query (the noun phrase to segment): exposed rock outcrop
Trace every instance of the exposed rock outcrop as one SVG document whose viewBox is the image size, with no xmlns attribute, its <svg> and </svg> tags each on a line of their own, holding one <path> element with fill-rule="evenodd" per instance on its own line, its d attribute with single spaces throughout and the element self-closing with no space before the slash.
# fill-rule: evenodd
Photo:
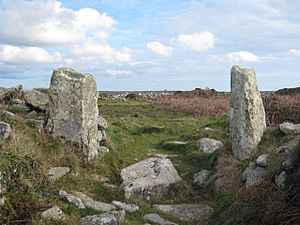
<svg viewBox="0 0 300 225">
<path fill-rule="evenodd" d="M 44 112 L 47 108 L 49 103 L 49 99 L 47 94 L 43 93 L 33 89 L 33 90 L 26 92 L 24 98 L 27 104 L 36 108 L 40 110 L 44 110 Z"/>
<path fill-rule="evenodd" d="M 165 159 L 153 157 L 139 162 L 126 168 L 121 171 L 121 178 L 123 182 L 120 187 L 124 190 L 126 198 L 136 198 L 143 199 L 149 201 L 153 200 L 158 199 L 167 193 L 170 185 L 182 181 L 178 174 L 170 159 L 165 158 Z"/>
<path fill-rule="evenodd" d="M 243 69 L 237 66 L 233 66 L 231 70 L 231 87 L 230 110 L 230 131 L 232 146 L 232 150 L 235 157 L 240 160 L 244 160 L 249 159 L 251 153 L 255 150 L 257 146 L 260 141 L 266 127 L 266 123 L 265 114 L 263 103 L 257 84 L 255 71 L 252 69 Z"/>
</svg>

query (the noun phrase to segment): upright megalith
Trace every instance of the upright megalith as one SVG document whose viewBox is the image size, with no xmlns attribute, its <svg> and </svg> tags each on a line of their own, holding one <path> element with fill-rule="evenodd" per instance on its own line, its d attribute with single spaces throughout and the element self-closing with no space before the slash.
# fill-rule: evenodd
<svg viewBox="0 0 300 225">
<path fill-rule="evenodd" d="M 92 159 L 97 155 L 99 147 L 98 128 L 98 106 L 97 104 L 98 94 L 95 81 L 93 75 L 89 74 L 81 74 L 69 68 L 60 68 L 53 71 L 49 92 L 49 117 L 47 125 L 53 137 L 61 138 L 74 144 L 79 150 L 81 156 L 88 161 Z"/>
<path fill-rule="evenodd" d="M 232 146 L 232 150 L 235 158 L 242 160 L 248 159 L 257 146 L 260 141 L 266 127 L 265 113 L 263 103 L 257 84 L 255 71 L 252 69 L 243 69 L 237 66 L 233 66 L 231 70 L 231 87 L 230 110 L 230 131 Z"/>
</svg>

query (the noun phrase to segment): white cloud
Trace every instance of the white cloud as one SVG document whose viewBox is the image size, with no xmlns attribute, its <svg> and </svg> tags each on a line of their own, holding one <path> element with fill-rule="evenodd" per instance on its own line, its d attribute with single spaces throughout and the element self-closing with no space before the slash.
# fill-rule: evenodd
<svg viewBox="0 0 300 225">
<path fill-rule="evenodd" d="M 259 57 L 254 54 L 250 52 L 244 51 L 240 51 L 238 52 L 233 52 L 222 55 L 217 55 L 213 57 L 212 56 L 212 61 L 225 62 L 233 62 L 231 63 L 238 62 L 255 62 L 259 61 Z"/>
<path fill-rule="evenodd" d="M 289 49 L 289 54 L 295 56 L 300 56 L 300 49 L 291 49 L 290 51 Z"/>
<path fill-rule="evenodd" d="M 172 48 L 170 47 L 168 47 L 159 42 L 155 41 L 156 42 L 151 42 L 147 43 L 147 48 L 148 50 L 153 52 L 162 56 L 169 57 L 172 55 Z"/>
<path fill-rule="evenodd" d="M 1 61 L 8 64 L 17 64 L 38 63 L 52 63 L 61 61 L 61 57 L 60 53 L 57 52 L 53 54 L 50 54 L 45 50 L 41 48 L 35 47 L 19 47 L 8 45 L 3 45 L 1 46 L 0 47 L 0 61 Z"/>
<path fill-rule="evenodd" d="M 27 1 L 21 0 L 19 1 L 13 1 L 0 11 L 0 40 L 6 44 L 38 46 L 43 45 L 56 45 L 71 44 L 83 42 L 92 35 L 102 35 L 103 40 L 103 31 L 113 26 L 117 22 L 105 13 L 101 14 L 97 10 L 89 8 L 83 8 L 76 11 L 68 8 L 62 7 L 62 3 L 54 0 L 44 1 Z"/>
<path fill-rule="evenodd" d="M 190 49 L 194 51 L 203 52 L 201 51 L 206 51 L 214 46 L 215 42 L 215 36 L 211 33 L 207 31 L 203 32 L 190 34 L 180 34 L 177 38 L 173 38 L 171 41 L 175 44 L 179 46 L 185 47 Z"/>
<path fill-rule="evenodd" d="M 106 63 L 126 63 L 131 61 L 132 53 L 131 49 L 125 48 L 124 48 L 120 50 L 116 50 L 114 49 L 110 46 L 106 44 L 101 44 L 89 43 L 87 44 L 73 47 L 70 50 L 71 55 L 76 58 L 84 58 L 88 57 L 96 59 L 100 59 Z"/>
<path fill-rule="evenodd" d="M 122 76 L 128 76 L 133 74 L 133 72 L 132 71 L 124 70 L 107 69 L 106 69 L 105 72 L 107 74 L 113 77 Z"/>
</svg>

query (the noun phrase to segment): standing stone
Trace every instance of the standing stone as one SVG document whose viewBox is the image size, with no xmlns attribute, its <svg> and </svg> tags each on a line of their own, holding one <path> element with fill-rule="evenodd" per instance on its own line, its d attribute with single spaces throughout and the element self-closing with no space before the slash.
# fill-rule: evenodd
<svg viewBox="0 0 300 225">
<path fill-rule="evenodd" d="M 97 135 L 98 117 L 98 108 L 97 104 L 98 94 L 95 80 L 91 74 L 82 74 L 68 68 L 59 68 L 61 69 L 54 70 L 52 76 L 49 91 L 49 114 L 48 127 L 54 137 L 61 138 L 71 142 L 79 148 L 80 152 L 84 159 L 89 160 L 95 158 L 98 152 L 99 144 Z"/>
<path fill-rule="evenodd" d="M 261 139 L 261 138 L 266 127 L 265 114 L 263 103 L 260 93 L 257 86 L 256 75 L 254 69 L 243 69 L 237 66 L 233 66 L 231 70 L 231 88 L 230 111 L 230 131 L 232 146 L 232 150 L 235 158 L 240 160 L 244 160 L 249 159 L 250 155 L 256 148 Z"/>
</svg>

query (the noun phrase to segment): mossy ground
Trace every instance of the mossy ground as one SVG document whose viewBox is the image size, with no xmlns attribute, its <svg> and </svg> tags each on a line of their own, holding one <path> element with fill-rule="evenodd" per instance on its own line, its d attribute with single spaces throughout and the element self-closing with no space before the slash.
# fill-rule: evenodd
<svg viewBox="0 0 300 225">
<path fill-rule="evenodd" d="M 102 182 L 95 180 L 94 174 L 108 177 L 111 184 L 118 186 L 120 182 L 119 173 L 122 168 L 157 154 L 168 154 L 183 180 L 182 182 L 173 186 L 169 195 L 159 201 L 162 203 L 208 203 L 216 208 L 215 217 L 222 221 L 230 221 L 227 217 L 230 213 L 223 213 L 234 197 L 232 193 L 221 193 L 217 196 L 208 194 L 212 192 L 205 189 L 198 189 L 192 186 L 192 178 L 194 174 L 203 169 L 212 169 L 219 154 L 206 154 L 196 149 L 196 143 L 199 138 L 204 137 L 214 138 L 223 141 L 226 147 L 224 151 L 228 151 L 228 116 L 210 117 L 203 117 L 183 116 L 169 112 L 150 102 L 129 100 L 125 102 L 117 101 L 99 101 L 99 112 L 108 121 L 109 127 L 107 131 L 108 137 L 107 146 L 111 149 L 111 153 L 105 154 L 89 164 L 82 163 L 78 158 L 74 150 L 67 144 L 54 140 L 46 134 L 39 134 L 35 129 L 24 124 L 25 114 L 21 112 L 14 121 L 8 121 L 13 127 L 13 137 L 1 144 L 0 155 L 0 166 L 8 168 L 17 167 L 23 168 L 19 174 L 14 174 L 16 182 L 9 186 L 9 191 L 5 196 L 7 200 L 7 206 L 0 215 L 0 224 L 30 224 L 34 225 L 41 224 L 76 224 L 79 218 L 85 215 L 97 213 L 90 209 L 83 210 L 78 209 L 73 205 L 60 200 L 57 194 L 61 188 L 67 191 L 82 191 L 96 200 L 107 202 L 114 200 L 125 201 L 122 191 L 117 188 L 108 187 Z M 148 213 L 157 213 L 148 203 L 140 201 L 133 201 L 142 207 L 137 213 L 127 213 L 124 225 L 135 225 L 144 224 L 143 216 Z M 56 204 L 68 215 L 68 219 L 62 222 L 47 221 L 40 218 L 38 213 Z M 46 175 L 48 169 L 53 166 L 67 166 L 71 168 L 71 172 L 56 182 L 49 182 Z M 277 142 L 273 140 L 273 131 L 269 131 L 270 135 L 263 140 L 266 147 Z M 182 141 L 188 144 L 177 146 L 167 146 L 163 144 L 169 141 Z M 163 217 L 182 225 L 186 224 L 175 219 L 159 213 Z M 114 123 L 122 116 L 127 123 L 122 124 Z M 203 129 L 209 126 L 212 130 Z M 281 138 L 279 133 L 276 137 Z"/>
</svg>

